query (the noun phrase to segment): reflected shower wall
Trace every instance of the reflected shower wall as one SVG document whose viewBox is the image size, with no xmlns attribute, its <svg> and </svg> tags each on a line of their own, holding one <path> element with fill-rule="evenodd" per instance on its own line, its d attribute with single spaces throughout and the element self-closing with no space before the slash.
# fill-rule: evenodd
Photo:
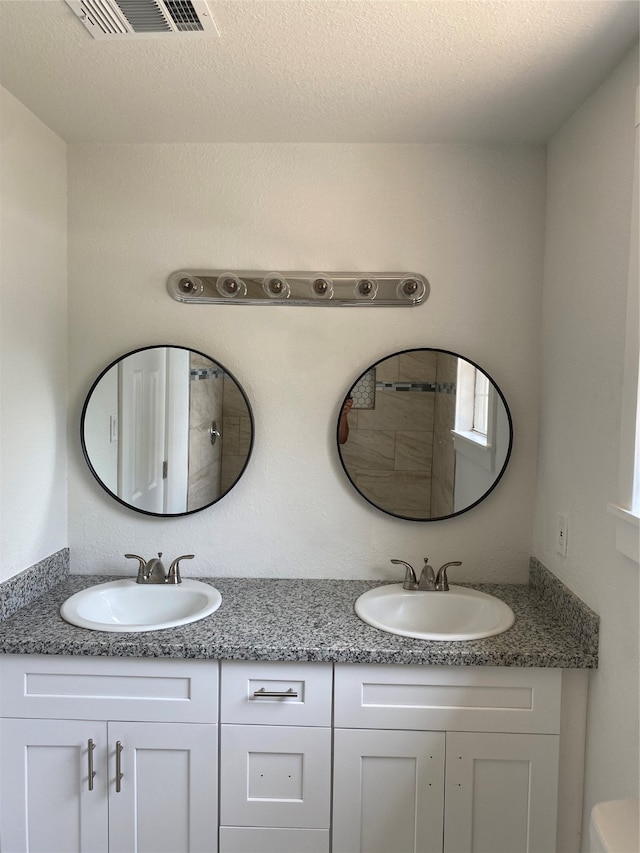
<svg viewBox="0 0 640 853">
<path fill-rule="evenodd" d="M 454 491 L 456 458 L 452 431 L 455 424 L 458 357 L 438 351 L 436 363 L 436 386 L 434 406 L 434 422 L 432 480 L 431 489 L 431 515 L 435 518 L 449 515 L 454 512 Z"/>
<path fill-rule="evenodd" d="M 246 463 L 251 443 L 252 427 L 247 404 L 236 382 L 226 377 L 223 381 L 222 412 L 222 438 L 221 493 L 227 491 L 236 481 Z"/>
<path fill-rule="evenodd" d="M 222 422 L 224 379 L 224 372 L 218 367 L 212 367 L 210 359 L 192 352 L 190 358 L 189 445 L 188 487 L 187 506 L 188 511 L 208 505 L 217 499 L 221 493 L 222 451 L 222 442 L 219 437 L 212 443 L 211 429 L 213 425 L 219 430 Z"/>
<path fill-rule="evenodd" d="M 455 462 L 451 432 L 455 418 L 456 357 L 434 351 L 417 351 L 406 352 L 395 358 L 386 360 L 377 365 L 373 383 L 375 392 L 372 403 L 365 402 L 367 395 L 353 394 L 354 404 L 348 415 L 349 439 L 340 447 L 343 461 L 358 489 L 373 503 L 394 514 L 410 518 L 427 518 L 450 514 L 453 510 L 453 494 Z"/>
</svg>

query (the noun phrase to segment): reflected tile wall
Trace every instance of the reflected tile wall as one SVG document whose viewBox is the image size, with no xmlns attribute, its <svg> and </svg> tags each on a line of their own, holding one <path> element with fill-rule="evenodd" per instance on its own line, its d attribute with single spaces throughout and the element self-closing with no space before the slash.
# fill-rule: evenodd
<svg viewBox="0 0 640 853">
<path fill-rule="evenodd" d="M 211 445 L 210 429 L 214 420 L 221 429 L 223 384 L 222 373 L 216 370 L 209 370 L 212 362 L 192 352 L 190 364 L 192 374 L 190 384 L 189 457 L 187 507 L 189 511 L 212 503 L 220 494 L 220 481 L 222 449 L 220 439 Z"/>
<path fill-rule="evenodd" d="M 356 485 L 369 500 L 388 509 L 393 512 L 414 517 L 424 517 L 430 514 L 430 502 L 431 476 L 409 471 L 359 471 L 355 478 Z"/>
<path fill-rule="evenodd" d="M 433 419 L 434 415 L 433 402 L 434 394 L 426 392 L 396 391 L 392 390 L 386 391 L 376 390 L 375 410 L 359 410 L 358 415 L 358 429 L 364 429 L 422 431 L 433 431 Z"/>
<path fill-rule="evenodd" d="M 222 451 L 220 485 L 221 493 L 225 492 L 232 487 L 238 478 L 245 464 L 250 447 L 251 439 L 251 422 L 246 402 L 234 381 L 226 378 L 224 382 L 222 402 Z"/>
<path fill-rule="evenodd" d="M 342 453 L 345 463 L 350 469 L 385 470 L 393 470 L 395 466 L 396 432 L 384 430 L 372 430 L 354 429 L 350 428 L 349 440 L 342 446 Z"/>
<path fill-rule="evenodd" d="M 452 431 L 455 424 L 457 369 L 457 357 L 438 352 L 437 365 L 437 389 L 434 408 L 434 442 L 431 509 L 433 518 L 449 515 L 454 511 L 455 454 Z"/>
<path fill-rule="evenodd" d="M 377 388 L 374 410 L 351 410 L 348 416 L 349 436 L 347 441 L 340 449 L 344 463 L 357 487 L 371 501 L 398 515 L 409 517 L 424 517 L 430 515 L 431 465 L 434 417 L 434 393 L 426 391 L 382 390 Z M 397 382 L 398 359 L 393 359 L 397 374 L 388 373 L 382 378 L 378 372 L 377 382 Z"/>
<path fill-rule="evenodd" d="M 427 351 L 413 350 L 400 356 L 396 359 L 398 364 L 398 381 L 427 382 L 432 382 L 436 380 L 438 352 L 434 351 Z"/>
<path fill-rule="evenodd" d="M 448 515 L 453 511 L 455 456 L 451 432 L 455 415 L 455 387 L 457 376 L 457 357 L 435 351 L 413 351 L 381 362 L 376 368 L 375 408 L 353 410 L 348 414 L 349 438 L 340 448 L 343 461 L 355 484 L 369 500 L 400 516 L 420 518 Z M 402 387 L 402 383 L 414 383 L 412 388 Z"/>
</svg>

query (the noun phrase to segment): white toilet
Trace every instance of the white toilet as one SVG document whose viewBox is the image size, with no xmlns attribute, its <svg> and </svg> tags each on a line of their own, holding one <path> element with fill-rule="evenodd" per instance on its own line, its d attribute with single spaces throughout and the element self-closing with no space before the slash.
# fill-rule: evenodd
<svg viewBox="0 0 640 853">
<path fill-rule="evenodd" d="M 590 824 L 590 847 L 591 853 L 640 853 L 640 811 L 638 798 L 614 801 L 602 802 L 595 805 L 592 810 Z"/>
</svg>

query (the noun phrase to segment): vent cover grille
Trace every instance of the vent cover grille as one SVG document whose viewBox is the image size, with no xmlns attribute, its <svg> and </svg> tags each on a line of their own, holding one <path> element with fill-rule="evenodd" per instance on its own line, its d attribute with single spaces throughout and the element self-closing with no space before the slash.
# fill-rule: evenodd
<svg viewBox="0 0 640 853">
<path fill-rule="evenodd" d="M 76 15 L 96 39 L 131 37 L 135 38 L 162 37 L 184 33 L 199 34 L 218 37 L 219 33 L 205 0 L 65 0 Z"/>
</svg>

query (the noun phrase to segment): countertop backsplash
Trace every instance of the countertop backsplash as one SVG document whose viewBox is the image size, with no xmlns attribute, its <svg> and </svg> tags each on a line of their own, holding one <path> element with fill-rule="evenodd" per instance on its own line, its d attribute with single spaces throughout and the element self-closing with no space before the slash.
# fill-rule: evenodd
<svg viewBox="0 0 640 853">
<path fill-rule="evenodd" d="M 0 622 L 8 618 L 20 609 L 38 598 L 50 589 L 65 580 L 69 573 L 70 564 L 68 547 L 54 553 L 0 584 Z"/>
</svg>

